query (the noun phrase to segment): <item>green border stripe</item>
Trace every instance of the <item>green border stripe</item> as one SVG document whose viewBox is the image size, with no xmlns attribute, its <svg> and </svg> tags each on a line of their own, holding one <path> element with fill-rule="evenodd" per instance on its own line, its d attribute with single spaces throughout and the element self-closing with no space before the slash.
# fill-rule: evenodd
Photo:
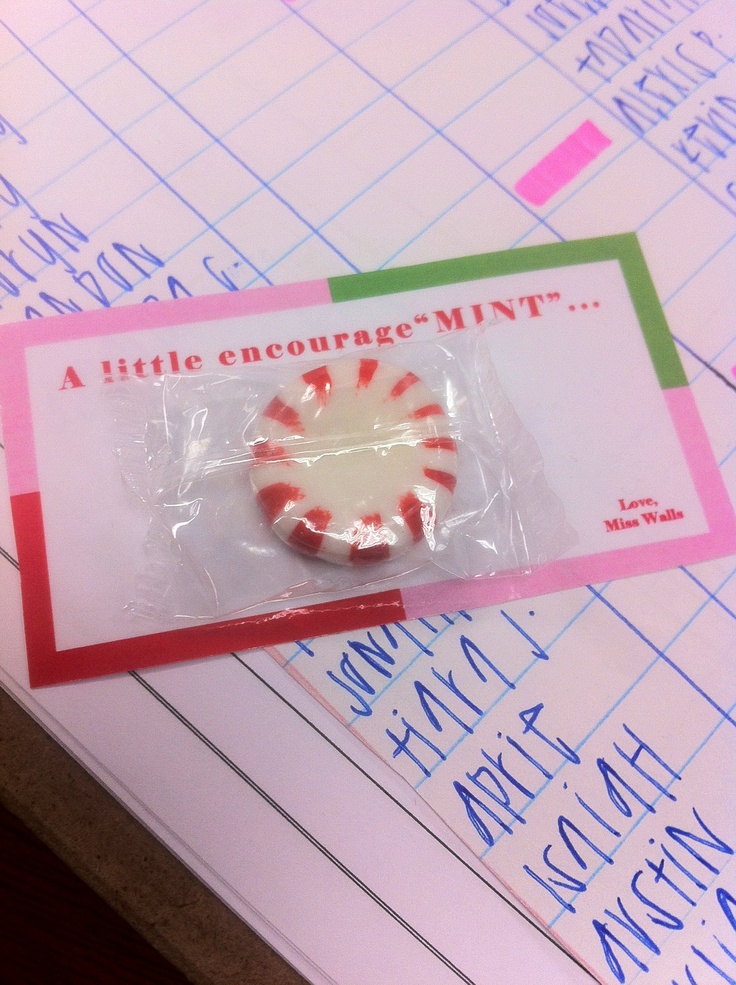
<svg viewBox="0 0 736 985">
<path fill-rule="evenodd" d="M 688 387 L 688 381 L 658 297 L 637 237 L 632 233 L 625 255 L 620 258 L 622 269 L 644 338 L 662 389 Z"/>
<path fill-rule="evenodd" d="M 687 381 L 636 236 L 632 233 L 527 247 L 411 266 L 343 276 L 327 279 L 333 302 L 349 301 L 468 281 L 565 266 L 612 260 L 619 261 L 660 385 L 663 389 L 687 386 Z"/>
</svg>

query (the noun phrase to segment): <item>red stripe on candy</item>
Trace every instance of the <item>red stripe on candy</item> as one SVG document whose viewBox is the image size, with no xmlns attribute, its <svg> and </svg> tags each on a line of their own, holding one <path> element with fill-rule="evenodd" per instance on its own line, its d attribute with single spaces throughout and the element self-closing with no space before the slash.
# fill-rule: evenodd
<svg viewBox="0 0 736 985">
<path fill-rule="evenodd" d="M 332 381 L 327 366 L 321 366 L 302 375 L 302 379 L 309 386 L 313 388 L 320 406 L 325 406 L 329 400 L 332 386 Z"/>
<path fill-rule="evenodd" d="M 415 384 L 419 382 L 419 378 L 412 372 L 407 372 L 404 376 L 397 381 L 390 393 L 390 398 L 395 399 L 399 397 Z"/>
<path fill-rule="evenodd" d="M 422 503 L 414 492 L 408 492 L 399 499 L 399 513 L 412 535 L 414 541 L 417 542 L 422 539 L 424 532 L 422 513 Z"/>
<path fill-rule="evenodd" d="M 355 539 L 351 545 L 350 554 L 350 561 L 354 563 L 373 562 L 387 559 L 390 555 L 390 544 L 385 541 L 376 542 L 383 524 L 380 513 L 365 516 L 361 519 Z"/>
<path fill-rule="evenodd" d="M 436 437 L 421 441 L 423 446 L 429 449 L 445 450 L 453 452 L 457 452 L 456 444 L 453 438 L 447 437 Z"/>
<path fill-rule="evenodd" d="M 451 492 L 454 491 L 457 481 L 456 476 L 444 471 L 428 468 L 424 468 L 424 475 L 429 479 L 446 488 Z"/>
<path fill-rule="evenodd" d="M 440 415 L 441 416 L 445 415 L 443 409 L 440 405 L 435 403 L 436 404 L 428 404 L 413 411 L 410 416 L 414 419 L 422 419 L 427 417 Z"/>
<path fill-rule="evenodd" d="M 256 442 L 253 446 L 253 453 L 254 459 L 258 462 L 272 462 L 276 460 L 282 460 L 287 464 L 292 464 L 291 460 L 288 458 L 286 450 L 281 446 L 267 440 Z"/>
<path fill-rule="evenodd" d="M 364 388 L 369 386 L 378 367 L 378 361 L 374 359 L 361 359 L 357 384 L 357 388 Z"/>
<path fill-rule="evenodd" d="M 390 555 L 390 545 L 387 543 L 379 543 L 363 547 L 355 544 L 351 545 L 350 560 L 353 563 L 371 563 L 388 559 Z"/>
<path fill-rule="evenodd" d="M 293 507 L 295 503 L 304 498 L 304 494 L 301 488 L 282 482 L 268 485 L 259 491 L 257 495 L 257 500 L 261 508 L 271 523 L 275 521 L 279 515 Z"/>
<path fill-rule="evenodd" d="M 288 405 L 277 396 L 268 405 L 263 412 L 264 416 L 274 420 L 283 425 L 288 429 L 297 433 L 303 433 L 304 428 L 298 412 L 293 408 Z"/>
<path fill-rule="evenodd" d="M 323 508 L 315 507 L 304 515 L 292 532 L 289 538 L 289 543 L 298 550 L 304 553 L 312 555 L 317 553 L 321 546 L 327 526 L 331 518 L 331 513 Z"/>
</svg>

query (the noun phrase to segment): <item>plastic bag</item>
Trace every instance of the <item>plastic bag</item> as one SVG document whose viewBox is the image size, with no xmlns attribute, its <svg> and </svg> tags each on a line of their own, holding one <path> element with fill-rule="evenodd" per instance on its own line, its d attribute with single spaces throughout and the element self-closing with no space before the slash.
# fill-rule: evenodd
<svg viewBox="0 0 736 985">
<path fill-rule="evenodd" d="M 344 597 L 369 587 L 377 590 L 450 577 L 469 579 L 525 572 L 558 556 L 575 541 L 561 503 L 546 483 L 540 452 L 506 398 L 490 358 L 484 327 L 450 337 L 395 345 L 386 359 L 381 351 L 367 350 L 364 356 L 248 365 L 233 373 L 130 379 L 117 389 L 115 438 L 122 474 L 148 511 L 147 563 L 130 608 L 134 612 L 169 621 L 231 617 L 280 600 L 289 605 Z"/>
</svg>

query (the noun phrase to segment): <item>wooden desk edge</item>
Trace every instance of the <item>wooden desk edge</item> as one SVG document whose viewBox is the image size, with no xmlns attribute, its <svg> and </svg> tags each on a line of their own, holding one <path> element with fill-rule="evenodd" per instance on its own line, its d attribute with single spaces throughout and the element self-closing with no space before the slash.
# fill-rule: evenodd
<svg viewBox="0 0 736 985">
<path fill-rule="evenodd" d="M 53 851 L 163 955 L 197 985 L 306 985 L 303 978 L 232 912 L 116 800 L 2 689 L 0 689 L 0 799 Z"/>
</svg>

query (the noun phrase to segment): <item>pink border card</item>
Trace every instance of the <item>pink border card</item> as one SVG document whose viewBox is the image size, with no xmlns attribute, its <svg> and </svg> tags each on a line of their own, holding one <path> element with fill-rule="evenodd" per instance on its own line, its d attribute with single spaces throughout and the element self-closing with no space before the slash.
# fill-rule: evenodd
<svg viewBox="0 0 736 985">
<path fill-rule="evenodd" d="M 38 686 L 279 643 L 520 598 L 708 559 L 736 551 L 736 520 L 635 236 L 627 235 L 530 248 L 294 285 L 68 315 L 5 326 L 0 351 L 0 397 L 11 499 L 21 576 L 30 683 Z M 140 564 L 145 521 L 126 490 L 102 420 L 101 391 L 120 365 L 146 367 L 139 372 L 194 373 L 240 361 L 237 372 L 248 372 L 248 360 L 301 359 L 306 335 L 317 332 L 341 350 L 386 348 L 422 335 L 468 329 L 481 318 L 490 323 L 494 361 L 507 396 L 540 447 L 549 484 L 561 499 L 581 542 L 568 554 L 531 572 L 468 580 L 439 580 L 437 571 L 418 575 L 399 588 L 303 598 L 221 618 L 157 625 L 134 620 L 125 608 Z"/>
</svg>

